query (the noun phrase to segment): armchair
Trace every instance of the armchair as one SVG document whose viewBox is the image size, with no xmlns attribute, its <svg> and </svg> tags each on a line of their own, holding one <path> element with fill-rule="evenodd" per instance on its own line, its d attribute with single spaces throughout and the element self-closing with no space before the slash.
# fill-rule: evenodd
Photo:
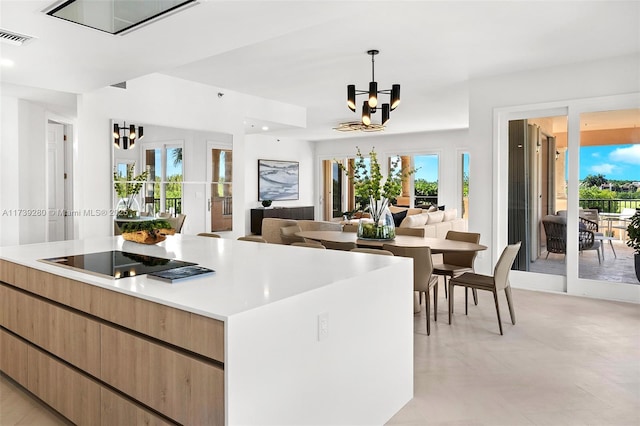
<svg viewBox="0 0 640 426">
<path fill-rule="evenodd" d="M 566 254 L 566 244 L 567 240 L 566 233 L 566 217 L 558 215 L 545 215 L 542 220 L 546 236 L 547 254 L 548 259 L 549 253 Z M 601 261 L 599 250 L 601 242 L 595 240 L 595 234 L 598 228 L 597 223 L 591 221 L 580 217 L 580 227 L 578 235 L 578 250 L 581 252 L 587 250 L 596 250 L 598 256 L 599 264 Z"/>
</svg>

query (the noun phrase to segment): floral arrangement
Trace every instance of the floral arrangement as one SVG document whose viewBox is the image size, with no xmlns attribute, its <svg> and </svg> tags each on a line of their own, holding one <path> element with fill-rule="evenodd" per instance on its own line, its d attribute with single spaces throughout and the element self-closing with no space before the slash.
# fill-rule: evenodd
<svg viewBox="0 0 640 426">
<path fill-rule="evenodd" d="M 149 174 L 148 170 L 136 176 L 134 175 L 135 169 L 135 163 L 127 165 L 127 171 L 126 176 L 121 176 L 114 170 L 113 174 L 114 184 L 114 188 L 119 198 L 124 201 L 124 207 L 118 213 L 118 217 L 131 217 L 137 213 L 133 208 L 134 196 L 138 194 L 142 188 L 143 183 L 147 180 Z"/>
<path fill-rule="evenodd" d="M 354 187 L 356 198 L 369 205 L 363 209 L 369 211 L 372 217 L 374 227 L 378 224 L 383 213 L 388 206 L 389 202 L 394 200 L 401 194 L 402 186 L 402 181 L 416 171 L 415 169 L 409 169 L 401 170 L 399 157 L 392 159 L 386 178 L 384 180 L 374 147 L 369 153 L 369 165 L 368 165 L 358 146 L 357 149 L 355 167 L 348 169 L 343 164 L 338 162 L 338 166 L 347 176 Z"/>
</svg>

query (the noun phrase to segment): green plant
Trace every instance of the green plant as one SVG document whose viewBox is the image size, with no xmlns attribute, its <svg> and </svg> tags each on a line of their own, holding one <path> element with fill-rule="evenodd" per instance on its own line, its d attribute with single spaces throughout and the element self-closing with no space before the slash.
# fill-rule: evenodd
<svg viewBox="0 0 640 426">
<path fill-rule="evenodd" d="M 636 213 L 630 218 L 630 222 L 627 228 L 627 237 L 626 245 L 634 249 L 635 254 L 640 254 L 640 211 L 636 211 Z"/>
<path fill-rule="evenodd" d="M 128 232 L 149 231 L 154 231 L 158 229 L 173 229 L 172 225 L 166 220 L 155 220 L 151 221 L 129 222 L 122 224 L 122 233 Z"/>
<path fill-rule="evenodd" d="M 118 197 L 124 200 L 126 199 L 125 213 L 130 212 L 133 201 L 133 196 L 137 195 L 142 188 L 143 183 L 147 180 L 149 172 L 146 171 L 136 176 L 134 175 L 135 169 L 135 163 L 127 165 L 127 171 L 126 176 L 121 176 L 114 170 L 113 174 L 114 184 L 114 188 Z"/>
</svg>

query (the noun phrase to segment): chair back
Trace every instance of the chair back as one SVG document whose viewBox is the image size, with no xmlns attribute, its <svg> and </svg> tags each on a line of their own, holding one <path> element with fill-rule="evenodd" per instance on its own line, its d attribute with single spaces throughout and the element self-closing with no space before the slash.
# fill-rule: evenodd
<svg viewBox="0 0 640 426">
<path fill-rule="evenodd" d="M 214 238 L 221 238 L 221 236 L 215 233 L 207 232 L 200 232 L 202 233 L 198 233 L 197 236 L 200 236 Z"/>
<path fill-rule="evenodd" d="M 334 241 L 321 240 L 321 244 L 327 248 L 327 249 L 338 250 L 348 251 L 353 249 L 357 247 L 356 243 L 354 242 L 332 242 Z"/>
<path fill-rule="evenodd" d="M 403 247 L 387 244 L 383 244 L 382 249 L 392 252 L 395 256 L 399 256 L 413 258 L 414 284 L 414 290 L 417 291 L 425 292 L 429 290 L 429 284 L 433 271 L 433 264 L 431 254 L 431 249 L 428 247 Z"/>
<path fill-rule="evenodd" d="M 186 218 L 186 215 L 184 214 L 179 214 L 176 218 L 176 224 L 175 228 L 177 233 L 180 233 L 182 228 L 183 228 L 184 222 Z"/>
<path fill-rule="evenodd" d="M 474 261 L 477 255 L 477 251 L 471 252 L 449 252 L 443 253 L 443 263 L 453 265 L 473 268 Z M 467 242 L 478 244 L 480 240 L 480 234 L 478 233 L 464 232 L 449 230 L 446 235 L 447 240 Z"/>
<path fill-rule="evenodd" d="M 394 255 L 391 251 L 379 249 L 365 248 L 354 248 L 349 251 L 354 252 L 373 254 L 381 255 L 394 256 Z"/>
<path fill-rule="evenodd" d="M 294 243 L 290 244 L 291 246 L 304 247 L 320 249 L 325 249 L 325 246 L 321 245 L 320 243 L 302 242 L 292 242 Z"/>
<path fill-rule="evenodd" d="M 261 243 L 267 243 L 267 241 L 263 238 L 257 235 L 250 235 L 246 236 L 242 236 L 237 238 L 238 241 L 247 241 Z"/>
<path fill-rule="evenodd" d="M 501 290 L 509 286 L 508 276 L 514 261 L 521 246 L 521 242 L 520 242 L 506 246 L 494 268 L 494 281 L 496 290 Z"/>
<path fill-rule="evenodd" d="M 555 215 L 547 215 L 542 218 L 542 221 L 546 236 L 546 248 L 549 253 L 564 254 L 566 253 L 566 217 Z"/>
</svg>

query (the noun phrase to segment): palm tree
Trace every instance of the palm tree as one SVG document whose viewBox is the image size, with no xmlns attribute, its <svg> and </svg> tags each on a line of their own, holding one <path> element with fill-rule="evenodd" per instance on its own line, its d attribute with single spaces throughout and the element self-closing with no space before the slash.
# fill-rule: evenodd
<svg viewBox="0 0 640 426">
<path fill-rule="evenodd" d="M 172 150 L 173 162 L 174 166 L 176 166 L 182 162 L 182 148 L 177 148 Z"/>
</svg>

